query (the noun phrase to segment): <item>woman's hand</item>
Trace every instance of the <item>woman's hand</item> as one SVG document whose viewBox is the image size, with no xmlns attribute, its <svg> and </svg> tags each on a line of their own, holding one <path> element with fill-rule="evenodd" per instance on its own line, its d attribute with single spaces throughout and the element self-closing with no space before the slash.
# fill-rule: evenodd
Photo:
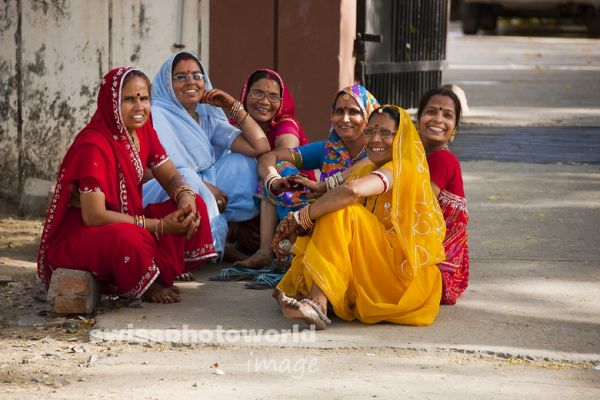
<svg viewBox="0 0 600 400">
<path fill-rule="evenodd" d="M 213 89 L 206 92 L 200 102 L 214 106 L 224 108 L 230 111 L 235 102 L 235 100 L 232 96 L 225 92 L 219 89 Z"/>
<path fill-rule="evenodd" d="M 192 221 L 187 227 L 187 231 L 186 236 L 188 239 L 194 235 L 197 231 L 200 223 L 200 218 L 196 208 L 195 199 L 196 194 L 189 193 L 185 193 L 181 195 L 179 201 L 177 205 L 178 210 L 185 210 L 179 217 L 180 221 L 183 221 L 192 215 Z"/>
<path fill-rule="evenodd" d="M 225 209 L 227 205 L 228 199 L 228 197 L 226 193 L 221 190 L 217 187 L 207 182 L 204 182 L 207 187 L 213 195 L 215 199 L 220 213 L 224 212 Z"/>
<path fill-rule="evenodd" d="M 277 227 L 275 234 L 272 241 L 272 250 L 277 260 L 281 260 L 286 258 L 291 250 L 285 241 L 286 239 L 292 244 L 294 243 L 297 237 L 300 226 L 294 217 L 293 213 L 289 213 L 285 218 L 281 220 Z"/>
<path fill-rule="evenodd" d="M 197 212 L 192 212 L 192 207 L 188 206 L 185 208 L 181 208 L 169 214 L 162 219 L 163 223 L 164 233 L 168 233 L 185 234 L 188 239 L 192 237 L 197 232 L 200 222 L 200 218 Z"/>
<path fill-rule="evenodd" d="M 302 184 L 296 182 L 291 178 L 296 176 L 301 177 L 302 175 L 297 174 L 286 177 L 281 177 L 272 181 L 270 188 L 272 193 L 276 195 L 280 194 L 287 191 L 301 191 L 306 189 Z"/>
<path fill-rule="evenodd" d="M 325 182 L 316 182 L 309 179 L 305 176 L 301 174 L 293 174 L 288 177 L 289 182 L 292 187 L 301 188 L 307 190 L 306 195 L 309 198 L 317 198 L 323 195 L 327 190 Z"/>
</svg>

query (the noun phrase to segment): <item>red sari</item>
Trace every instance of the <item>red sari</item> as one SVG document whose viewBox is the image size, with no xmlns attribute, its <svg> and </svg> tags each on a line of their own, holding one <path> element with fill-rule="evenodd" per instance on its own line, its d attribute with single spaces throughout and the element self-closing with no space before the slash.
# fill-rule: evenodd
<svg viewBox="0 0 600 400">
<path fill-rule="evenodd" d="M 455 304 L 458 298 L 467 289 L 469 277 L 469 256 L 467 226 L 469 217 L 467 209 L 461 170 L 458 159 L 447 149 L 433 151 L 427 157 L 431 179 L 440 189 L 438 199 L 446 224 L 446 234 L 443 244 L 447 259 L 438 265 L 442 275 L 442 304 Z"/>
<path fill-rule="evenodd" d="M 66 154 L 60 167 L 55 191 L 49 209 L 42 235 L 38 258 L 38 274 L 43 283 L 48 287 L 53 270 L 60 268 L 77 269 L 92 272 L 98 281 L 109 291 L 128 297 L 140 297 L 155 280 L 167 287 L 172 286 L 175 276 L 200 265 L 212 258 L 216 257 L 205 204 L 200 197 L 196 195 L 196 206 L 201 219 L 199 230 L 189 241 L 182 235 L 170 234 L 155 237 L 148 231 L 131 223 L 113 223 L 101 226 L 86 226 L 83 220 L 77 197 L 72 193 L 101 192 L 105 195 L 106 209 L 130 215 L 144 215 L 149 218 L 161 218 L 178 209 L 173 201 L 150 205 L 144 209 L 142 202 L 142 184 L 145 168 L 156 168 L 169 160 L 150 121 L 137 131 L 141 148 L 138 153 L 122 121 L 120 109 L 122 85 L 125 77 L 132 68 L 117 68 L 106 74 L 101 84 L 98 97 L 98 107 L 90 122 L 76 137 Z"/>
</svg>

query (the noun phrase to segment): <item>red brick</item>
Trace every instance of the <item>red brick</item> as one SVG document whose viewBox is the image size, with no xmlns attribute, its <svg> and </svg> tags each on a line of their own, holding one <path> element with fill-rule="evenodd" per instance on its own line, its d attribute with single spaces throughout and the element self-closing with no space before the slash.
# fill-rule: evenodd
<svg viewBox="0 0 600 400">
<path fill-rule="evenodd" d="M 59 269 L 53 272 L 48 292 L 47 298 L 55 313 L 62 314 L 90 314 L 94 312 L 99 302 L 99 288 L 97 283 L 92 274 L 85 271 L 66 269 Z"/>
</svg>

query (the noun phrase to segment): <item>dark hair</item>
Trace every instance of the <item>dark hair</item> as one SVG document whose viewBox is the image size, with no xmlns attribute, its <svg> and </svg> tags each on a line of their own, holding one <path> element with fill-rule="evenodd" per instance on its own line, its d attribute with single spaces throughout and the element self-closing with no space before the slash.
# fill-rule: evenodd
<svg viewBox="0 0 600 400">
<path fill-rule="evenodd" d="M 387 105 L 383 105 L 374 110 L 369 117 L 369 121 L 374 115 L 379 114 L 387 114 L 395 123 L 397 127 L 399 126 L 400 122 L 400 114 L 396 108 Z"/>
<path fill-rule="evenodd" d="M 203 74 L 205 74 L 205 73 L 201 65 L 196 57 L 190 53 L 184 52 L 180 52 L 182 53 L 177 54 L 172 63 L 172 70 L 176 67 L 178 63 L 184 60 L 191 60 L 195 62 L 198 66 Z"/>
<path fill-rule="evenodd" d="M 139 70 L 135 69 L 134 70 L 130 70 L 126 75 L 123 81 L 122 85 L 123 89 L 127 83 L 134 77 L 138 77 L 143 79 L 145 82 L 147 86 L 149 94 L 149 96 L 151 96 L 152 86 L 150 79 L 148 78 L 146 74 Z"/>
<path fill-rule="evenodd" d="M 280 97 L 281 96 L 282 88 L 279 80 L 278 77 L 271 73 L 267 71 L 263 70 L 258 70 L 253 73 L 248 80 L 248 91 L 252 85 L 256 82 L 261 79 L 270 79 L 274 81 L 278 84 Z"/>
<path fill-rule="evenodd" d="M 417 113 L 417 121 L 419 121 L 422 113 L 432 97 L 436 95 L 446 96 L 451 98 L 454 103 L 455 109 L 455 127 L 458 128 L 461 112 L 461 104 L 459 99 L 457 95 L 451 90 L 447 88 L 443 87 L 439 87 L 430 90 L 424 93 L 421 97 Z"/>
</svg>

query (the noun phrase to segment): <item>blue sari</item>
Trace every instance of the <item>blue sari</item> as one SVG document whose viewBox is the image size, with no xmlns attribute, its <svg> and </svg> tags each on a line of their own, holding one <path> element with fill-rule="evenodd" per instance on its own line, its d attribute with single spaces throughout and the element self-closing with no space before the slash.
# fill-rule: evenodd
<svg viewBox="0 0 600 400">
<path fill-rule="evenodd" d="M 216 251 L 222 253 L 227 235 L 227 221 L 240 222 L 254 218 L 260 212 L 253 198 L 259 180 L 256 159 L 242 154 L 231 152 L 231 145 L 241 132 L 229 123 L 222 109 L 205 104 L 197 104 L 196 111 L 199 116 L 199 124 L 190 116 L 178 100 L 172 86 L 172 70 L 176 53 L 163 63 L 153 81 L 152 88 L 152 111 L 153 123 L 161 142 L 169 157 L 185 180 L 205 201 L 208 211 Z M 143 185 L 143 200 L 144 206 L 165 201 L 170 197 L 154 179 Z M 227 206 L 223 213 L 219 212 L 216 200 L 204 182 L 212 184 L 227 194 L 228 198 Z M 204 84 L 207 91 L 213 88 L 205 68 L 193 54 L 186 52 L 198 62 L 204 74 Z"/>
</svg>

